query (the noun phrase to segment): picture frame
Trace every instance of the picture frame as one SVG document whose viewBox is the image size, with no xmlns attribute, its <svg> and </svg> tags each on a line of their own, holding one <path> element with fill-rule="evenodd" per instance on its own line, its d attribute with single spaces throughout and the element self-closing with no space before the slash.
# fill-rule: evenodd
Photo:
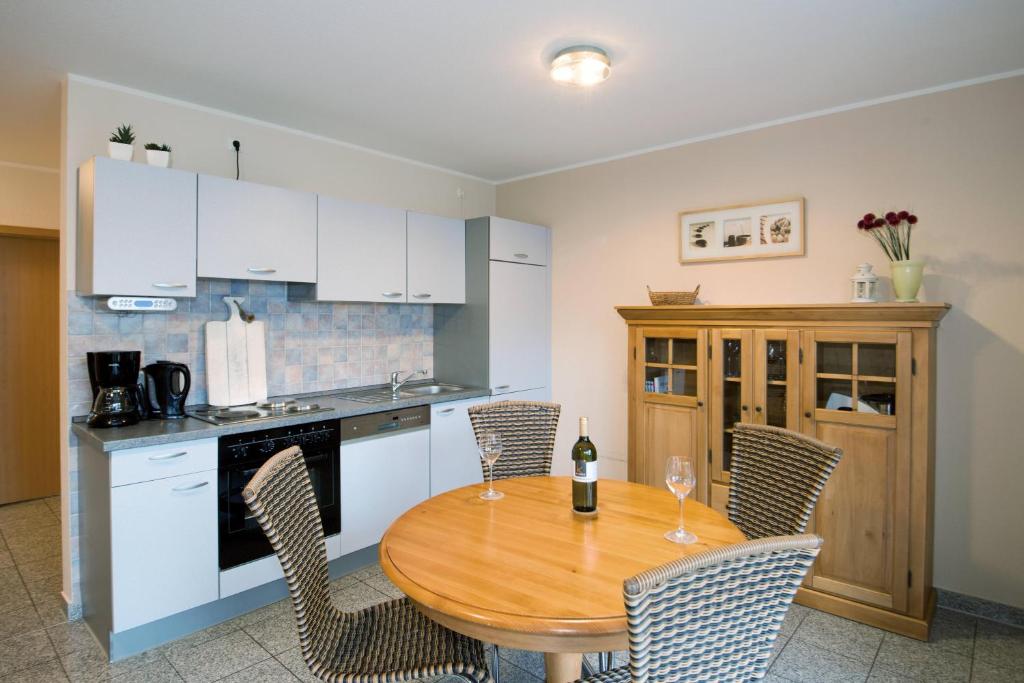
<svg viewBox="0 0 1024 683">
<path fill-rule="evenodd" d="M 705 209 L 678 212 L 679 258 L 681 264 L 705 262 L 805 255 L 804 197 L 775 200 Z"/>
</svg>

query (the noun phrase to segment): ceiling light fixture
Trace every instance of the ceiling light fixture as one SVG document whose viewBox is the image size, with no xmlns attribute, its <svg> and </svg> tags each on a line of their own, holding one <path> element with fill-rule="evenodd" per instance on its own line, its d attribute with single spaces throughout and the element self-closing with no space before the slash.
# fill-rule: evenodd
<svg viewBox="0 0 1024 683">
<path fill-rule="evenodd" d="M 610 61 L 606 52 L 598 47 L 581 45 L 565 48 L 556 54 L 551 64 L 551 78 L 559 83 L 584 87 L 593 86 L 602 82 L 608 78 L 610 71 Z"/>
</svg>

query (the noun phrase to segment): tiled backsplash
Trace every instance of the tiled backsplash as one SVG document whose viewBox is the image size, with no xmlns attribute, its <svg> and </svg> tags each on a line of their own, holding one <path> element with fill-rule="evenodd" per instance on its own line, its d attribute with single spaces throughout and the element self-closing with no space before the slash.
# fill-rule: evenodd
<svg viewBox="0 0 1024 683">
<path fill-rule="evenodd" d="M 385 383 L 391 371 L 427 369 L 429 377 L 433 369 L 433 311 L 430 305 L 398 304 L 318 303 L 288 301 L 283 283 L 199 279 L 195 299 L 178 299 L 178 310 L 168 313 L 115 313 L 106 308 L 106 298 L 69 296 L 69 407 L 71 416 L 89 413 L 91 393 L 85 361 L 86 351 L 124 349 L 142 351 L 143 365 L 160 359 L 187 363 L 193 376 L 188 403 L 206 403 L 204 323 L 228 318 L 228 310 L 221 297 L 228 295 L 246 297 L 242 307 L 266 323 L 268 390 L 270 396 Z"/>
</svg>

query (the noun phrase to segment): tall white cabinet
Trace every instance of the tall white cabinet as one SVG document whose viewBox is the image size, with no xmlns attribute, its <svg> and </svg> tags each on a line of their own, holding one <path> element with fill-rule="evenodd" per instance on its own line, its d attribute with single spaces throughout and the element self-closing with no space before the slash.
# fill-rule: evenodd
<svg viewBox="0 0 1024 683">
<path fill-rule="evenodd" d="M 435 306 L 434 328 L 434 374 L 438 379 L 463 384 L 489 387 L 493 396 L 511 399 L 550 400 L 550 237 L 548 228 L 495 217 L 483 217 L 466 221 L 466 306 Z"/>
</svg>

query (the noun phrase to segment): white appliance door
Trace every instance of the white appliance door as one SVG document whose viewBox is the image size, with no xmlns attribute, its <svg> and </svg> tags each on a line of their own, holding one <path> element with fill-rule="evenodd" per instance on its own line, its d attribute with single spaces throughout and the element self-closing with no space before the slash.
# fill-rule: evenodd
<svg viewBox="0 0 1024 683">
<path fill-rule="evenodd" d="M 434 496 L 453 489 L 482 482 L 482 466 L 468 413 L 469 407 L 488 402 L 488 397 L 433 404 L 431 408 L 430 443 L 430 495 Z"/>
<path fill-rule="evenodd" d="M 490 388 L 494 395 L 548 386 L 550 346 L 547 267 L 490 261 Z"/>
</svg>

